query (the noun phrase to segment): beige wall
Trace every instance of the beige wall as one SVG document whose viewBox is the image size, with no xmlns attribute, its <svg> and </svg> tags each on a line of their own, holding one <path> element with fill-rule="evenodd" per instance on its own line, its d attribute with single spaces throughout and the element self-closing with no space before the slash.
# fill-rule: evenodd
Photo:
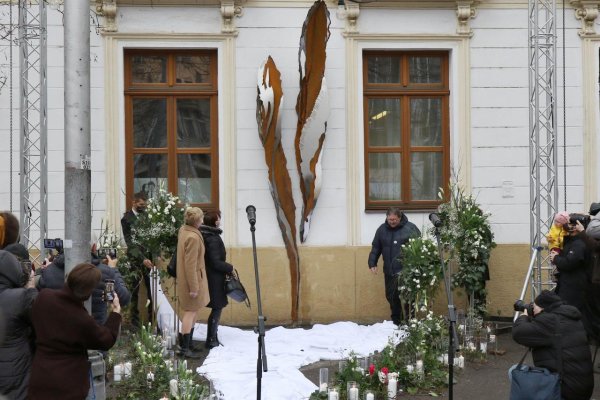
<svg viewBox="0 0 600 400">
<path fill-rule="evenodd" d="M 300 249 L 301 264 L 300 323 L 326 323 L 344 320 L 368 323 L 389 319 L 389 307 L 385 298 L 382 272 L 375 276 L 369 272 L 366 263 L 370 247 L 305 247 Z M 490 315 L 508 317 L 512 315 L 512 305 L 519 296 L 529 264 L 529 245 L 500 245 L 493 250 L 490 266 L 491 279 L 488 283 L 488 310 Z M 290 277 L 286 253 L 283 248 L 260 248 L 258 252 L 258 258 L 263 312 L 269 325 L 290 323 Z M 247 326 L 255 325 L 257 320 L 257 309 L 252 250 L 248 248 L 229 249 L 228 258 L 236 267 L 252 302 L 252 308 L 248 309 L 245 305 L 232 302 L 223 312 L 222 320 L 224 324 Z M 442 286 L 434 303 L 434 312 L 445 315 L 447 311 L 446 294 Z M 460 291 L 455 291 L 454 301 L 457 308 L 466 308 L 466 295 Z M 200 315 L 200 321 L 205 321 L 210 310 L 205 308 Z"/>
</svg>

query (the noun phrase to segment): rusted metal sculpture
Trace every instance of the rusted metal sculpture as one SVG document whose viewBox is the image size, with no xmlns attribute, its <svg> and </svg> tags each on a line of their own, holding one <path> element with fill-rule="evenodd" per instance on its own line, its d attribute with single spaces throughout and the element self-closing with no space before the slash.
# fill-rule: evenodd
<svg viewBox="0 0 600 400">
<path fill-rule="evenodd" d="M 258 125 L 259 135 L 265 151 L 265 161 L 268 167 L 268 175 L 270 190 L 275 206 L 278 222 L 286 248 L 289 261 L 292 295 L 292 303 L 291 318 L 294 322 L 298 320 L 300 281 L 299 258 L 296 236 L 295 217 L 295 205 L 292 192 L 291 180 L 287 168 L 287 162 L 281 141 L 280 109 L 283 98 L 280 73 L 270 55 L 267 60 L 258 70 L 257 85 L 257 107 L 256 116 Z"/>
<path fill-rule="evenodd" d="M 312 214 L 321 188 L 321 157 L 329 112 L 329 99 L 325 77 L 326 47 L 330 34 L 329 28 L 330 24 L 329 12 L 324 1 L 315 1 L 309 12 L 303 25 L 299 51 L 300 90 L 297 101 L 296 108 L 298 119 L 295 140 L 296 163 L 300 179 L 300 185 L 303 201 L 302 218 L 300 224 L 300 238 L 303 243 L 308 236 Z"/>
</svg>

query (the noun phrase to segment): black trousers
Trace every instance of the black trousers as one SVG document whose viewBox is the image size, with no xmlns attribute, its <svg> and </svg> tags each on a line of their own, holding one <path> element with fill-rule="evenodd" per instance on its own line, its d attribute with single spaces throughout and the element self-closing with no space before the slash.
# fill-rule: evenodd
<svg viewBox="0 0 600 400">
<path fill-rule="evenodd" d="M 150 271 L 147 267 L 143 266 L 139 268 L 143 276 L 135 286 L 132 291 L 131 296 L 131 321 L 132 325 L 136 327 L 140 327 L 140 312 L 138 308 L 139 298 L 139 290 L 142 283 L 145 285 L 147 296 L 149 300 L 147 309 L 149 322 L 152 323 L 153 321 L 153 304 L 150 275 Z"/>
<path fill-rule="evenodd" d="M 404 322 L 406 323 L 410 317 L 409 312 L 409 305 L 405 304 L 403 308 L 399 295 L 398 286 L 398 281 L 397 276 L 385 274 L 385 290 L 386 298 L 390 306 L 391 314 L 391 319 L 394 324 L 398 325 Z"/>
</svg>

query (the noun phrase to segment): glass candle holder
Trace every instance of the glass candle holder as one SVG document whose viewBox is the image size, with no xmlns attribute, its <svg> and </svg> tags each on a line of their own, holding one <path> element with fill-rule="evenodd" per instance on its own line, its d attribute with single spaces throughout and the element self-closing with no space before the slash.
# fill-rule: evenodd
<svg viewBox="0 0 600 400">
<path fill-rule="evenodd" d="M 320 368 L 319 373 L 319 391 L 322 392 L 327 392 L 329 378 L 328 373 L 328 368 Z"/>
<path fill-rule="evenodd" d="M 360 400 L 359 395 L 359 384 L 355 381 L 348 381 L 347 384 L 347 399 L 350 400 Z"/>
</svg>

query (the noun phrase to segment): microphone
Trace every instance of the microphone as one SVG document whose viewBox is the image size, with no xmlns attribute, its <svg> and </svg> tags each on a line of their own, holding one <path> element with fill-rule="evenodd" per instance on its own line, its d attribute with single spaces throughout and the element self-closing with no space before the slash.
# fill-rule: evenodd
<svg viewBox="0 0 600 400">
<path fill-rule="evenodd" d="M 429 219 L 433 226 L 437 228 L 439 228 L 443 224 L 437 213 L 430 213 L 429 215 Z"/>
<path fill-rule="evenodd" d="M 256 222 L 256 208 L 252 205 L 248 205 L 246 209 L 248 220 L 251 225 L 254 225 Z"/>
</svg>

